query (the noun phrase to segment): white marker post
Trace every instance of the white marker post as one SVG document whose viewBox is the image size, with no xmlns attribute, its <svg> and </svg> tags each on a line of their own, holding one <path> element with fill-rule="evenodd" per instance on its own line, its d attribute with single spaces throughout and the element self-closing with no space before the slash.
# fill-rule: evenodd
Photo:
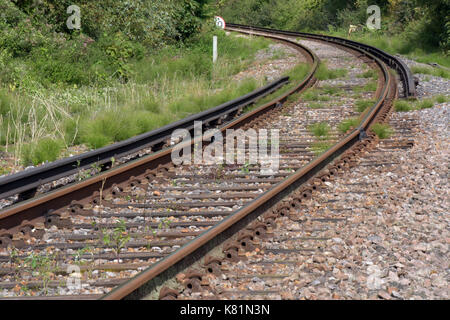
<svg viewBox="0 0 450 320">
<path fill-rule="evenodd" d="M 217 36 L 213 36 L 213 63 L 216 63 L 218 57 L 217 42 Z"/>
</svg>

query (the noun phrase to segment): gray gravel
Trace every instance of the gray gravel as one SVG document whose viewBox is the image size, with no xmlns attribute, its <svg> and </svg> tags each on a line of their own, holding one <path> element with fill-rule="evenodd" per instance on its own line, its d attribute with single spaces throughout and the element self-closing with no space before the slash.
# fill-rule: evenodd
<svg viewBox="0 0 450 320">
<path fill-rule="evenodd" d="M 221 278 L 210 277 L 211 291 L 193 295 L 184 292 L 182 298 L 202 299 L 215 294 L 225 299 L 441 299 L 449 299 L 449 256 L 450 232 L 448 169 L 450 104 L 441 104 L 431 109 L 393 114 L 391 125 L 414 119 L 419 123 L 407 138 L 415 141 L 414 147 L 408 150 L 389 147 L 389 141 L 382 141 L 376 149 L 362 157 L 358 166 L 329 182 L 326 190 L 316 193 L 294 217 L 294 221 L 287 217 L 279 218 L 271 240 L 258 240 L 261 248 L 247 253 L 247 260 L 223 265 L 224 274 Z M 284 254 L 265 253 L 268 249 L 289 249 L 294 248 L 307 250 Z M 340 218 L 345 220 L 331 222 L 320 222 L 313 218 Z M 390 139 L 396 141 L 405 139 L 403 132 L 399 131 Z M 375 167 L 363 165 L 374 161 L 380 163 L 392 163 Z"/>
<path fill-rule="evenodd" d="M 419 85 L 416 87 L 417 91 L 417 98 L 421 99 L 426 98 L 432 97 L 438 95 L 450 95 L 450 80 L 443 78 L 425 74 L 414 74 L 419 80 Z M 423 67 L 432 68 L 432 66 L 412 60 L 403 56 L 398 55 L 399 59 L 400 58 L 411 68 L 415 66 Z"/>
</svg>

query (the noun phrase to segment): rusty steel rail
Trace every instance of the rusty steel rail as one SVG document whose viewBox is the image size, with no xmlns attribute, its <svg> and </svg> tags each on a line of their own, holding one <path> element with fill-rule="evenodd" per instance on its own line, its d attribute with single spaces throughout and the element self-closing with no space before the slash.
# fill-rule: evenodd
<svg viewBox="0 0 450 320">
<path fill-rule="evenodd" d="M 66 210 L 73 212 L 72 205 L 89 202 L 100 189 L 105 194 L 111 191 L 115 186 L 130 180 L 134 177 L 144 174 L 148 170 L 156 169 L 160 165 L 171 163 L 171 155 L 173 147 L 171 147 L 135 160 L 101 173 L 93 177 L 75 184 L 68 185 L 56 190 L 19 203 L 0 211 L 0 240 L 4 237 L 11 237 L 15 233 L 20 232 L 20 227 L 24 225 L 32 225 L 45 219 L 54 219 L 59 211 Z M 270 111 L 274 110 L 292 94 L 311 86 L 315 81 L 314 74 L 318 67 L 319 59 L 315 54 L 303 46 L 280 36 L 271 36 L 272 39 L 280 41 L 295 47 L 304 54 L 306 58 L 312 66 L 305 79 L 277 98 L 227 123 L 218 129 L 225 134 L 227 129 L 238 128 L 246 124 Z M 193 148 L 195 141 L 191 142 L 191 148 Z"/>
<path fill-rule="evenodd" d="M 261 27 L 241 25 L 237 24 L 227 23 L 227 29 L 231 30 L 235 29 L 244 30 L 251 32 L 255 31 L 260 32 L 268 32 L 271 34 L 278 34 L 293 37 L 301 37 L 309 39 L 323 41 L 361 49 L 367 52 L 381 60 L 391 68 L 397 71 L 400 77 L 404 87 L 404 94 L 406 98 L 411 97 L 416 97 L 416 88 L 413 75 L 408 66 L 400 59 L 384 51 L 372 46 L 351 40 L 338 37 L 318 34 L 307 33 L 272 29 Z"/>
<path fill-rule="evenodd" d="M 277 90 L 289 82 L 289 77 L 283 77 L 250 93 L 205 111 L 190 116 L 162 127 L 126 140 L 78 155 L 62 159 L 17 173 L 0 178 L 0 199 L 19 194 L 19 200 L 25 200 L 34 196 L 38 187 L 44 184 L 76 173 L 89 167 L 94 164 L 107 166 L 111 164 L 111 158 L 119 159 L 149 147 L 156 151 L 160 150 L 165 142 L 169 139 L 174 130 L 181 129 L 193 130 L 195 121 L 202 121 L 204 126 L 216 123 L 222 119 L 235 114 L 240 110 Z"/>
<path fill-rule="evenodd" d="M 397 93 L 390 91 L 395 88 L 394 81 L 385 63 L 373 54 L 365 50 L 365 46 L 359 45 L 355 46 L 345 42 L 328 39 L 326 40 L 361 53 L 373 60 L 382 72 L 384 83 L 379 99 L 363 118 L 360 125 L 335 145 L 311 162 L 233 214 L 205 232 L 167 257 L 156 263 L 130 280 L 114 289 L 102 298 L 107 300 L 122 299 L 142 299 L 162 285 L 167 280 L 172 278 L 180 271 L 185 269 L 204 256 L 211 250 L 256 219 L 260 215 L 281 200 L 288 194 L 304 184 L 338 158 L 344 164 L 350 160 L 350 155 L 346 154 L 352 147 L 363 148 L 365 139 L 374 137 L 373 133 L 366 133 L 377 118 L 382 119 L 387 116 L 383 106 L 389 107 L 389 97 L 396 97 Z M 231 31 L 268 36 L 267 34 L 257 34 L 248 27 L 241 28 L 236 25 L 230 25 L 226 28 Z M 264 29 L 263 33 L 280 34 L 276 30 L 272 33 L 271 29 Z"/>
</svg>

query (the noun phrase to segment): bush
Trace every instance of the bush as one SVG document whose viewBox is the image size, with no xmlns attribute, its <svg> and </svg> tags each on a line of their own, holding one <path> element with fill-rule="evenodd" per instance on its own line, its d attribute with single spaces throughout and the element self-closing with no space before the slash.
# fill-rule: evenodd
<svg viewBox="0 0 450 320">
<path fill-rule="evenodd" d="M 448 98 L 447 97 L 443 95 L 438 95 L 440 96 L 437 96 L 435 101 L 440 104 L 444 103 L 448 101 Z"/>
<path fill-rule="evenodd" d="M 424 100 L 418 104 L 418 108 L 420 109 L 424 109 L 431 108 L 434 106 L 434 102 L 431 100 L 426 99 L 428 100 Z"/>
<path fill-rule="evenodd" d="M 27 67 L 26 77 L 47 86 L 63 84 L 80 86 L 100 83 L 104 84 L 113 78 L 117 78 L 124 82 L 131 77 L 130 61 L 134 59 L 140 60 L 147 50 L 158 48 L 164 45 L 184 41 L 198 31 L 201 24 L 199 18 L 204 16 L 203 12 L 204 0 L 162 1 L 146 1 L 106 0 L 101 2 L 82 0 L 77 3 L 81 10 L 82 17 L 81 30 L 68 30 L 66 24 L 68 16 L 66 9 L 74 2 L 67 0 L 41 0 L 37 6 L 35 1 L 3 1 L 0 5 L 0 46 L 3 50 L 0 54 L 0 79 L 25 88 L 25 80 L 15 62 L 8 61 L 8 66 L 4 67 L 4 60 L 20 57 Z M 204 67 L 198 60 L 194 68 Z"/>
<path fill-rule="evenodd" d="M 0 89 L 0 115 L 1 115 L 5 116 L 10 110 L 12 101 L 8 93 L 4 89 Z"/>
<path fill-rule="evenodd" d="M 45 138 L 35 143 L 30 143 L 23 146 L 22 153 L 22 161 L 24 165 L 37 165 L 46 161 L 53 161 L 57 159 L 62 150 L 64 145 L 61 140 L 57 140 L 50 138 Z"/>
<path fill-rule="evenodd" d="M 311 125 L 309 128 L 310 132 L 316 137 L 320 138 L 324 138 L 328 137 L 330 129 L 329 125 L 325 122 L 322 122 Z"/>
<path fill-rule="evenodd" d="M 137 0 L 133 1 L 119 0 L 105 0 L 101 2 L 85 0 L 81 0 L 76 3 L 80 8 L 82 16 L 81 32 L 97 40 L 105 34 L 114 34 L 120 30 L 130 40 L 142 43 L 147 46 L 157 46 L 169 39 L 176 40 L 184 39 L 197 31 L 200 22 L 198 17 L 203 15 L 203 1 L 186 0 L 178 1 L 153 1 Z M 33 1 L 16 1 L 17 8 L 41 21 L 45 18 L 44 23 L 51 25 L 54 31 L 71 34 L 73 31 L 67 29 L 66 22 L 67 18 L 66 9 L 74 2 L 70 0 L 42 0 L 37 7 Z"/>
<path fill-rule="evenodd" d="M 123 110 L 117 111 L 113 110 L 106 113 L 104 113 L 91 120 L 83 122 L 80 129 L 80 141 L 86 143 L 93 148 L 99 148 L 105 146 L 106 144 L 127 139 L 139 133 L 139 129 L 136 125 L 136 118 L 133 118 L 137 115 L 131 110 Z"/>
<path fill-rule="evenodd" d="M 390 46 L 398 53 L 404 54 L 412 52 L 418 46 L 425 50 L 440 47 L 446 52 L 450 47 L 450 23 L 448 22 L 449 2 L 440 0 L 420 0 L 408 1 L 404 0 L 380 1 L 355 0 L 351 1 L 345 0 L 287 0 L 283 1 L 269 0 L 220 0 L 219 12 L 227 21 L 252 25 L 263 26 L 295 31 L 324 30 L 331 31 L 341 28 L 346 37 L 349 25 L 364 25 L 368 17 L 366 10 L 370 4 L 378 4 L 381 8 L 383 17 L 382 30 L 370 33 L 369 39 L 378 34 L 389 37 L 389 41 L 380 42 L 379 38 L 377 47 L 383 50 Z M 399 37 L 392 37 L 393 33 L 402 35 Z"/>
<path fill-rule="evenodd" d="M 390 125 L 377 123 L 372 126 L 372 131 L 381 139 L 385 139 L 391 137 L 393 133 L 394 133 L 392 128 L 389 126 Z"/>
<path fill-rule="evenodd" d="M 398 112 L 405 112 L 410 111 L 412 110 L 412 106 L 406 101 L 398 100 L 394 103 L 395 110 Z"/>
<path fill-rule="evenodd" d="M 339 131 L 343 133 L 346 133 L 348 130 L 356 128 L 359 125 L 360 121 L 358 118 L 349 118 L 351 119 L 347 119 L 341 122 L 338 126 Z"/>
</svg>

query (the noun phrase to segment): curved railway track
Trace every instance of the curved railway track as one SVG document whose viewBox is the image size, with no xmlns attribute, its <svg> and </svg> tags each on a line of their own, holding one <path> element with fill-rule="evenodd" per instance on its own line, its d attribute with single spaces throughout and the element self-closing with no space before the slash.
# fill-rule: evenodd
<svg viewBox="0 0 450 320">
<path fill-rule="evenodd" d="M 314 138 L 308 134 L 302 119 L 286 119 L 284 103 L 292 94 L 312 86 L 319 61 L 315 54 L 280 31 L 263 30 L 230 24 L 228 30 L 268 37 L 293 46 L 303 53 L 311 66 L 311 70 L 305 79 L 280 97 L 219 127 L 223 133 L 228 129 L 280 128 L 280 170 L 278 174 L 260 175 L 258 167 L 227 165 L 222 167 L 212 166 L 173 166 L 170 148 L 117 167 L 81 182 L 20 203 L 0 212 L 0 246 L 17 248 L 7 256 L 0 256 L 0 289 L 24 296 L 30 289 L 45 287 L 45 295 L 31 298 L 56 299 L 96 299 L 172 298 L 180 294 L 166 285 L 183 270 L 182 284 L 189 290 L 199 290 L 208 285 L 201 273 L 217 273 L 222 259 L 237 260 L 242 249 L 251 248 L 254 239 L 268 232 L 278 215 L 287 215 L 338 172 L 354 164 L 354 157 L 377 141 L 370 129 L 372 123 L 386 121 L 397 92 L 397 82 L 385 63 L 363 46 L 327 39 L 337 46 L 366 59 L 380 73 L 375 105 L 362 115 L 360 126 L 345 135 L 331 134 L 329 143 L 335 145 L 318 157 L 312 152 L 311 142 Z M 82 283 L 89 293 L 80 295 L 78 291 L 65 289 L 73 264 L 83 271 Z M 402 82 L 408 94 L 408 74 Z M 196 263 L 201 268 L 183 272 Z M 223 252 L 207 255 L 213 249 Z M 303 33 L 304 38 L 316 39 Z"/>
</svg>

